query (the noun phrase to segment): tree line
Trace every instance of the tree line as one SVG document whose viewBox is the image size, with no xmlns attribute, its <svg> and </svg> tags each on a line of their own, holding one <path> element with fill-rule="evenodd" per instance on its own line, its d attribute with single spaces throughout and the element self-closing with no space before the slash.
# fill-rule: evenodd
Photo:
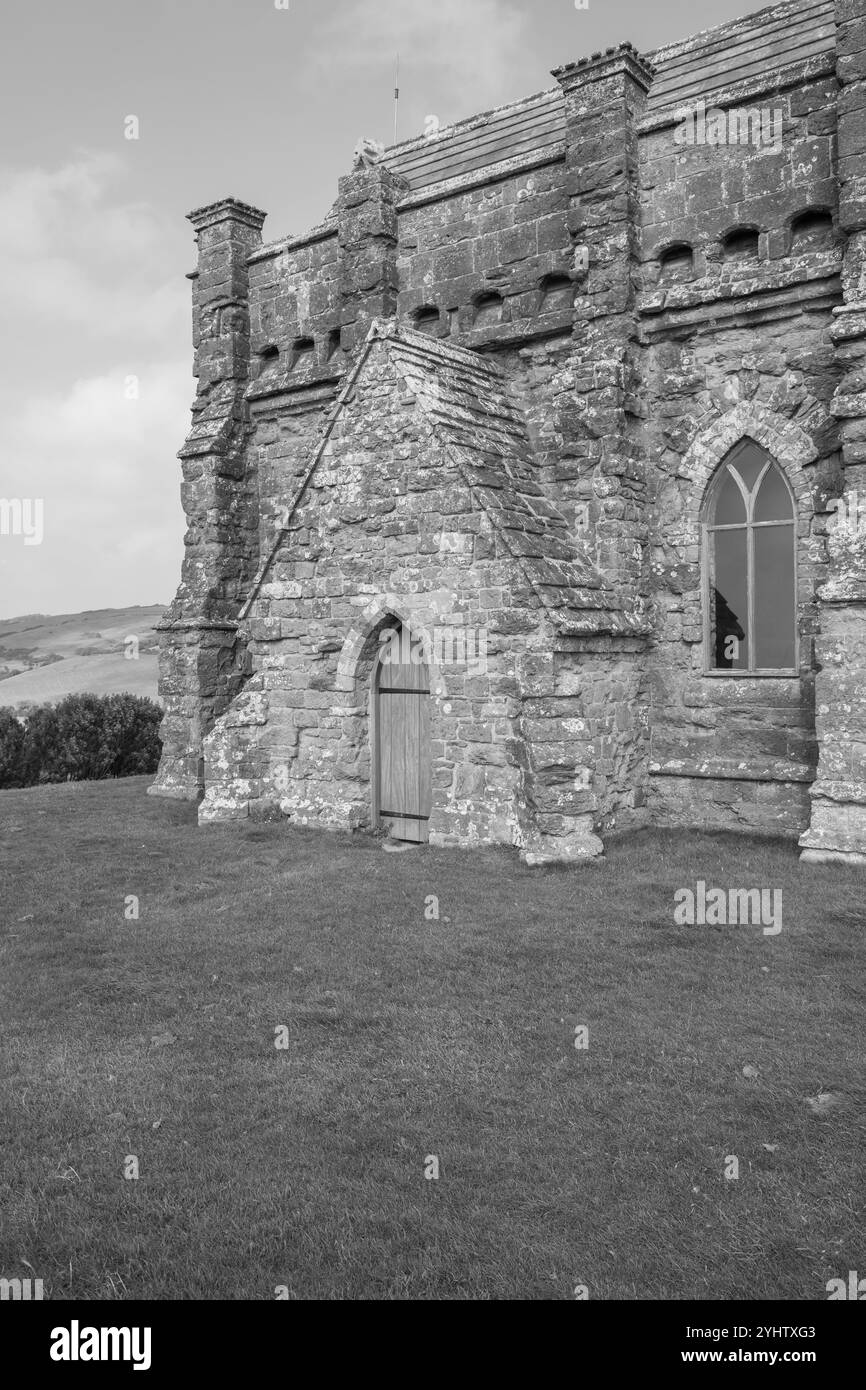
<svg viewBox="0 0 866 1390">
<path fill-rule="evenodd" d="M 32 786 L 45 783 L 115 778 L 156 772 L 162 746 L 158 730 L 164 711 L 150 698 L 130 694 L 94 695 L 69 695 L 57 703 L 37 706 L 20 715 L 0 706 L 0 789 Z"/>
</svg>

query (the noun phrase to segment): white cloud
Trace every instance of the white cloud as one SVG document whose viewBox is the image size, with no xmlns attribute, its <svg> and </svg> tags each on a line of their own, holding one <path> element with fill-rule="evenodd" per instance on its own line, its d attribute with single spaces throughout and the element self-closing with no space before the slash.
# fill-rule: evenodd
<svg viewBox="0 0 866 1390">
<path fill-rule="evenodd" d="M 123 186 L 124 166 L 116 156 L 82 153 L 56 169 L 0 170 L 0 281 L 6 342 L 12 344 L 0 389 L 0 497 L 44 500 L 43 543 L 25 547 L 21 536 L 0 535 L 0 613 L 10 616 L 38 610 L 53 612 L 168 599 L 177 586 L 182 552 L 183 516 L 179 499 L 180 465 L 175 456 L 186 435 L 195 387 L 191 372 L 189 287 L 178 264 L 183 232 L 145 202 L 129 198 Z M 127 378 L 138 377 L 138 399 L 127 399 Z"/>
<path fill-rule="evenodd" d="M 401 53 L 401 100 L 408 99 L 414 115 L 421 110 L 438 114 L 444 122 L 505 102 L 509 80 L 523 71 L 529 39 L 529 5 L 516 10 L 502 0 L 439 0 L 407 4 L 405 0 L 355 0 L 333 12 L 324 28 L 325 41 L 310 69 L 317 82 L 327 73 L 338 80 L 393 71 L 394 53 Z"/>
<path fill-rule="evenodd" d="M 17 418 L 10 420 L 0 476 L 0 495 L 44 499 L 44 539 L 40 546 L 25 547 L 21 537 L 0 536 L 0 617 L 35 611 L 67 611 L 137 602 L 168 601 L 179 580 L 184 520 L 179 498 L 181 471 L 176 455 L 189 426 L 189 407 L 195 392 L 188 361 L 146 367 L 139 372 L 139 399 L 126 399 L 127 373 L 119 370 L 95 378 L 76 380 L 65 393 L 48 393 L 30 398 Z"/>
<path fill-rule="evenodd" d="M 115 205 L 106 202 L 112 184 L 123 177 L 123 164 L 116 155 L 83 152 L 76 158 L 53 170 L 36 169 L 4 170 L 0 196 L 0 245 L 5 253 L 37 260 L 61 247 L 70 253 L 87 252 L 95 257 L 119 258 L 150 251 L 159 244 L 159 221 L 152 209 L 144 202 Z"/>
<path fill-rule="evenodd" d="M 131 334 L 138 340 L 159 340 L 180 330 L 188 311 L 188 286 L 166 266 L 166 251 L 177 233 L 145 201 L 119 201 L 117 187 L 122 181 L 125 167 L 115 155 L 84 153 L 56 169 L 0 169 L 0 287 L 6 315 L 25 314 L 31 326 L 34 320 L 48 320 L 53 328 L 69 325 L 112 340 Z"/>
</svg>

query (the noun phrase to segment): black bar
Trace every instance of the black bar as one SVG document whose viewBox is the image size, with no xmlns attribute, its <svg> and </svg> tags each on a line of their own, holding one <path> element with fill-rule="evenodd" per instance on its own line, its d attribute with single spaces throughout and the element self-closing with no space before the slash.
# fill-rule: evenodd
<svg viewBox="0 0 866 1390">
<path fill-rule="evenodd" d="M 321 1350 L 320 1335 L 356 1327 L 362 1343 L 374 1313 L 320 1303 L 320 1334 L 311 1329 L 310 1312 L 299 1315 L 277 1300 L 209 1302 L 205 1299 L 179 1302 L 91 1301 L 3 1303 L 0 1316 L 5 1364 L 17 1364 L 20 1372 L 9 1384 L 29 1385 L 37 1372 L 40 1383 L 68 1385 L 70 1378 L 91 1384 L 177 1385 L 178 1374 L 195 1373 L 199 1384 L 238 1373 L 247 1376 L 265 1364 L 284 1359 L 287 1346 Z M 679 1368 L 694 1386 L 703 1384 L 702 1371 L 714 1361 L 741 1367 L 735 1384 L 744 1386 L 749 1370 L 756 1369 L 755 1385 L 762 1371 L 793 1369 L 799 1385 L 846 1386 L 855 1383 L 851 1371 L 862 1351 L 862 1320 L 854 1308 L 830 1309 L 827 1301 L 777 1301 L 733 1302 L 575 1301 L 569 1281 L 559 1280 L 545 1300 L 536 1280 L 527 1291 L 527 1300 L 571 1302 L 568 1315 L 552 1317 L 537 1361 L 543 1369 L 548 1354 L 552 1371 L 573 1348 L 576 1330 L 580 1337 L 580 1356 L 643 1377 L 649 1366 L 665 1382 Z M 77 1354 L 84 1333 L 103 1328 L 148 1330 L 148 1365 L 143 1358 L 137 1375 L 131 1358 L 85 1360 Z M 482 1371 L 506 1356 L 518 1313 L 497 1314 L 488 1302 L 478 1314 L 491 1335 L 499 1325 L 503 1340 L 468 1358 Z M 391 1302 L 384 1329 L 399 1321 L 430 1330 L 433 1319 L 421 1309 L 400 1313 Z M 424 1356 L 432 1374 L 441 1357 L 441 1375 L 450 1376 L 454 1364 L 439 1340 Z M 351 1373 L 358 1360 L 337 1349 L 334 1365 Z M 460 1288 L 443 1279 L 441 1300 L 460 1299 Z M 76 1351 L 75 1361 L 56 1359 L 50 1349 L 63 1350 Z M 306 1301 L 302 1290 L 290 1301 Z M 456 1325 L 465 1321 L 455 1310 L 454 1316 Z M 389 1302 L 387 1290 L 378 1295 Z"/>
</svg>

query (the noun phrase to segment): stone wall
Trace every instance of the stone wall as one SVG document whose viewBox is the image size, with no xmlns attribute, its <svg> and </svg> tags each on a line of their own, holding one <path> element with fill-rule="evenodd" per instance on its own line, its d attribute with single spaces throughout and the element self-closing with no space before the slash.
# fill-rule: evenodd
<svg viewBox="0 0 866 1390">
<path fill-rule="evenodd" d="M 820 751 L 817 779 L 812 788 L 812 821 L 800 841 L 804 860 L 835 860 L 866 865 L 866 163 L 866 3 L 862 0 L 836 0 L 837 42 L 839 185 L 840 224 L 847 237 L 842 277 L 844 299 L 834 312 L 833 340 L 839 377 L 831 409 L 839 424 L 844 472 L 842 505 L 830 534 L 828 574 L 819 591 L 819 634 L 817 642 L 816 720 Z"/>
<path fill-rule="evenodd" d="M 519 728 L 524 747 L 525 794 L 533 815 L 532 835 L 525 852 L 529 863 L 537 863 L 591 856 L 604 850 L 599 833 L 644 822 L 648 721 L 648 708 L 639 656 L 643 644 L 635 639 L 600 638 L 559 640 L 552 651 L 536 653 L 521 667 L 522 712 Z"/>
<path fill-rule="evenodd" d="M 541 478 L 566 516 L 573 520 L 574 509 L 566 489 L 559 484 L 576 473 L 574 464 L 563 456 L 563 443 L 571 431 L 567 415 L 575 409 L 574 373 L 570 370 L 575 294 L 580 292 L 582 274 L 575 268 L 572 237 L 568 228 L 568 198 L 561 163 L 506 174 L 497 180 L 416 203 L 410 196 L 400 213 L 397 268 L 399 277 L 398 318 L 414 326 L 421 311 L 435 310 L 439 317 L 426 322 L 425 331 L 494 356 L 506 372 L 525 413 Z"/>
<path fill-rule="evenodd" d="M 398 315 L 410 321 L 421 308 L 436 308 L 440 321 L 430 329 L 441 336 L 459 334 L 462 345 L 485 347 L 524 340 L 529 334 L 547 332 L 570 321 L 571 297 L 566 286 L 550 286 L 550 278 L 570 280 L 572 269 L 571 242 L 567 226 L 567 197 L 559 164 L 512 175 L 412 207 L 411 197 L 399 218 L 399 246 L 397 265 L 399 280 Z M 484 306 L 484 296 L 499 295 L 501 303 Z"/>
<path fill-rule="evenodd" d="M 327 227 L 303 239 L 289 240 L 261 250 L 252 257 L 249 266 L 251 351 L 256 397 L 275 393 L 302 380 L 329 381 L 344 367 L 340 356 L 341 304 L 339 277 L 339 253 L 336 227 Z M 306 344 L 312 339 L 312 353 Z"/>
<path fill-rule="evenodd" d="M 798 834 L 809 821 L 809 789 L 816 763 L 814 643 L 818 625 L 817 591 L 827 574 L 827 503 L 840 488 L 838 438 L 829 409 L 839 376 L 830 331 L 839 294 L 842 246 L 835 172 L 836 80 L 832 56 L 816 59 L 788 86 L 758 79 L 688 105 L 695 117 L 687 133 L 683 109 L 655 115 L 641 123 L 641 290 L 637 303 L 641 345 L 641 446 L 650 488 L 648 597 L 654 617 L 654 637 L 648 659 L 651 697 L 650 811 L 655 821 Z M 763 445 L 783 467 L 797 500 L 799 677 L 747 679 L 705 675 L 701 566 L 701 509 L 712 474 L 730 448 L 745 435 Z M 728 143 L 736 117 L 736 143 Z"/>
</svg>

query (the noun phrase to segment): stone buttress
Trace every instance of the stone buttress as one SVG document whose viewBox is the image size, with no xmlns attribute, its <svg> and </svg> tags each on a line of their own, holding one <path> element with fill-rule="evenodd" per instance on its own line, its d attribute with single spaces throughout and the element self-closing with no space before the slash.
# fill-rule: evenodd
<svg viewBox="0 0 866 1390">
<path fill-rule="evenodd" d="M 160 692 L 167 708 L 162 726 L 163 755 L 152 793 L 195 800 L 204 791 L 202 742 L 205 735 L 241 687 L 247 670 L 246 655 L 238 636 L 237 617 L 258 563 L 259 500 L 246 446 L 248 419 L 244 396 L 249 374 L 248 255 L 259 246 L 265 213 L 231 198 L 189 214 L 198 242 L 198 269 L 193 274 L 193 338 L 197 387 L 191 431 L 179 455 L 183 465 L 182 499 L 187 522 L 181 584 L 160 626 Z"/>
</svg>

